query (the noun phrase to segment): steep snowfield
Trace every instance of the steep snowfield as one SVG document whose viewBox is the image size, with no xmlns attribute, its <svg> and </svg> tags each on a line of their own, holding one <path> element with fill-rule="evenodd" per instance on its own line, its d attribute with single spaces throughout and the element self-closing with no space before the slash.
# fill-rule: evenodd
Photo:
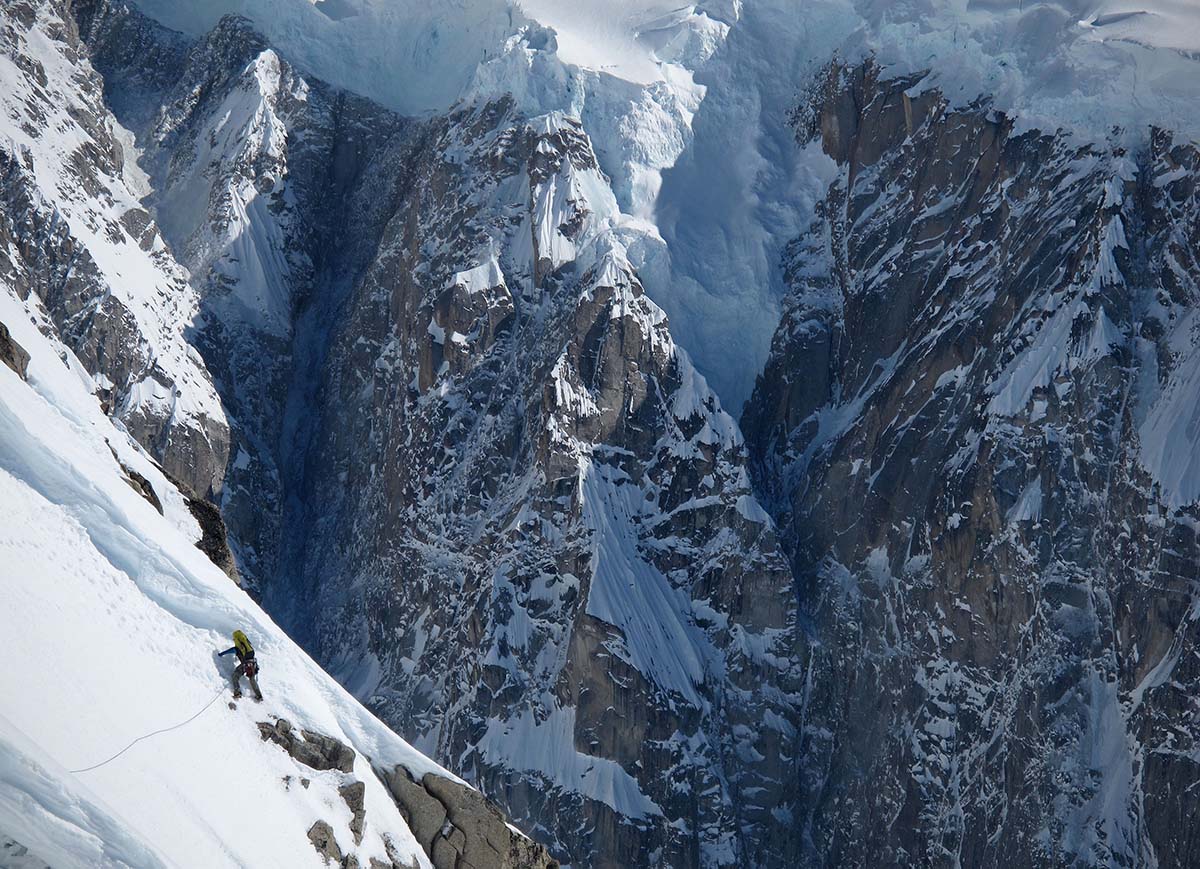
<svg viewBox="0 0 1200 869">
<path fill-rule="evenodd" d="M 305 833 L 318 818 L 330 823 L 344 853 L 356 853 L 364 867 L 373 856 L 389 864 L 384 835 L 401 858 L 429 864 L 366 758 L 383 765 L 401 763 L 419 775 L 440 769 L 391 733 L 315 665 L 266 615 L 192 544 L 200 534 L 181 497 L 126 435 L 109 422 L 90 393 L 95 386 L 70 354 L 43 336 L 31 321 L 43 316 L 5 290 L 0 295 L 0 319 L 31 354 L 28 383 L 0 364 L 0 597 L 0 631 L 7 655 L 0 682 L 0 830 L 58 869 L 100 866 L 319 866 L 323 863 Z M 297 764 L 284 750 L 261 739 L 256 723 L 278 717 L 347 743 L 358 751 L 353 773 L 319 772 Z M 216 659 L 236 627 L 246 630 L 260 653 L 265 703 L 228 708 L 230 657 Z M 356 848 L 347 829 L 351 814 L 337 789 L 353 779 L 366 783 L 366 836 Z M 114 452 L 124 465 L 146 476 L 164 502 L 164 518 L 124 480 Z M 139 736 L 186 721 L 185 726 L 147 738 L 99 769 L 73 773 L 108 759 Z"/>
</svg>

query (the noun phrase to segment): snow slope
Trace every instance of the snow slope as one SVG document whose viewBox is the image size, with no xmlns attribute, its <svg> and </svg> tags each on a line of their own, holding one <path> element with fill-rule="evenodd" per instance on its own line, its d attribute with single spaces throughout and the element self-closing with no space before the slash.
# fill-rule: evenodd
<svg viewBox="0 0 1200 869">
<path fill-rule="evenodd" d="M 5 505 L 0 537 L 0 623 L 7 659 L 0 678 L 0 830 L 58 869 L 99 866 L 319 866 L 323 863 L 305 833 L 318 818 L 330 822 L 343 852 L 389 862 L 385 835 L 397 856 L 429 865 L 369 762 L 404 765 L 419 776 L 432 770 L 452 778 L 389 731 L 313 663 L 264 613 L 192 544 L 200 533 L 178 494 L 134 443 L 104 416 L 91 393 L 95 386 L 76 360 L 35 328 L 44 313 L 0 290 L 0 319 L 31 354 L 28 384 L 0 364 L 0 502 Z M 340 740 L 358 750 L 352 774 L 300 767 L 284 750 L 261 739 L 256 723 L 277 717 Z M 230 658 L 216 659 L 235 628 L 244 628 L 259 649 L 266 702 L 227 707 Z M 337 789 L 355 778 L 365 783 L 366 836 L 356 849 L 347 828 L 351 814 Z M 163 517 L 124 480 L 114 453 L 122 463 L 147 477 L 164 501 Z M 200 713 L 183 727 L 148 738 L 99 769 L 70 773 L 100 763 L 143 734 L 177 724 Z"/>
</svg>

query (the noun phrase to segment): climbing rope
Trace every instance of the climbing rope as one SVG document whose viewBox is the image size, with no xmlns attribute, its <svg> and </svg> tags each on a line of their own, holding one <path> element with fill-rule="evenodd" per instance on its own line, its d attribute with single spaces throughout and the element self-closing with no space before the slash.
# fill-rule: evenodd
<svg viewBox="0 0 1200 869">
<path fill-rule="evenodd" d="M 197 718 L 213 704 L 227 690 L 223 685 L 217 692 L 200 710 L 184 721 L 169 727 L 163 728 L 138 737 L 111 757 L 97 764 L 77 770 L 68 770 L 73 774 L 81 773 L 93 770 L 108 764 L 119 757 L 139 742 L 154 736 L 181 728 Z"/>
</svg>

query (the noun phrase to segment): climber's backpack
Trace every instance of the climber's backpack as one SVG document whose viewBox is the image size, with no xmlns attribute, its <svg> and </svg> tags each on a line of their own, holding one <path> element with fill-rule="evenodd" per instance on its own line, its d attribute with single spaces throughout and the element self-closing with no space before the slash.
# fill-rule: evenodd
<svg viewBox="0 0 1200 869">
<path fill-rule="evenodd" d="M 253 648 L 245 634 L 240 630 L 235 630 L 232 636 L 235 647 L 239 655 L 243 660 L 254 656 L 254 652 Z"/>
</svg>

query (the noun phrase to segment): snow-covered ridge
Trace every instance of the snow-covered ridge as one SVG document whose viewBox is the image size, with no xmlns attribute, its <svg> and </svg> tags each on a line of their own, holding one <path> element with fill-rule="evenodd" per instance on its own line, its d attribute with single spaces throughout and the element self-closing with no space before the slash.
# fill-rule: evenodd
<svg viewBox="0 0 1200 869">
<path fill-rule="evenodd" d="M 288 128 L 280 104 L 288 100 L 302 102 L 307 99 L 305 83 L 286 77 L 281 60 L 273 50 L 265 49 L 248 63 L 233 90 L 209 117 L 199 120 L 195 152 L 178 158 L 172 169 L 170 186 L 159 199 L 157 210 L 168 238 L 184 240 L 180 258 L 199 274 L 213 273 L 230 297 L 218 303 L 236 309 L 238 318 L 271 336 L 285 336 L 289 330 L 293 301 L 291 296 L 307 263 L 290 234 L 295 204 L 277 192 L 285 187 Z M 174 132 L 173 125 L 164 123 L 154 134 L 162 139 Z M 257 185 L 248 180 L 255 169 Z"/>
<path fill-rule="evenodd" d="M 321 79 L 364 95 L 409 115 L 446 110 L 458 97 L 477 64 L 488 55 L 497 53 L 523 18 L 506 0 L 455 0 L 430 4 L 416 0 L 214 0 L 136 0 L 138 6 L 167 26 L 195 37 L 208 33 L 225 14 L 239 14 L 251 19 L 269 41 L 291 60 Z"/>
</svg>

